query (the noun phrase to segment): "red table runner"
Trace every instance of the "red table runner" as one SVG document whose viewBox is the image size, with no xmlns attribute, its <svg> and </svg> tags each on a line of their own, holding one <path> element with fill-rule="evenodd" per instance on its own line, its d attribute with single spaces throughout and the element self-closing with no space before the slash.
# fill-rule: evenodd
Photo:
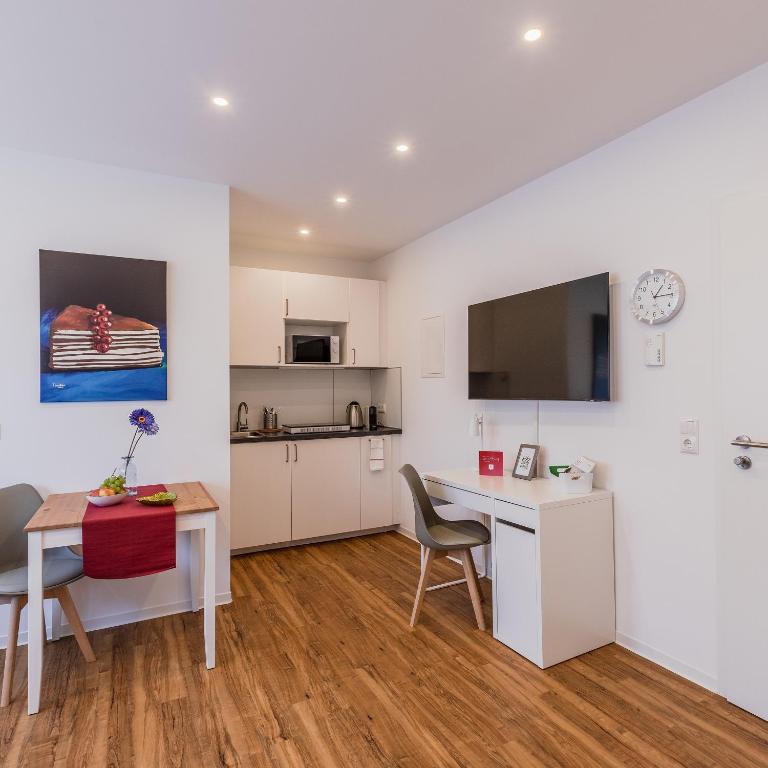
<svg viewBox="0 0 768 768">
<path fill-rule="evenodd" d="M 86 509 L 82 524 L 84 574 L 92 578 L 105 579 L 125 579 L 156 573 L 176 567 L 176 513 L 173 505 L 159 507 L 147 506 L 138 503 L 135 497 L 128 497 L 121 503 L 113 506 L 99 507 L 89 503 Z M 138 487 L 138 496 L 146 496 L 167 490 L 163 484 Z"/>
</svg>

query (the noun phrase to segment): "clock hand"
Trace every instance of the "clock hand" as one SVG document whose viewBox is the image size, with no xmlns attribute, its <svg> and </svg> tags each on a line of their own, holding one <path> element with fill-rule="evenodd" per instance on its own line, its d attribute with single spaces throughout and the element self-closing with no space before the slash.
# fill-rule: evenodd
<svg viewBox="0 0 768 768">
<path fill-rule="evenodd" d="M 674 295 L 673 293 L 669 293 L 665 294 L 657 294 L 653 296 L 653 298 L 657 298 L 670 297 Z"/>
<path fill-rule="evenodd" d="M 653 294 L 653 298 L 656 299 L 659 293 L 663 288 L 664 283 L 662 282 L 661 286 L 659 288 L 655 294 Z"/>
</svg>

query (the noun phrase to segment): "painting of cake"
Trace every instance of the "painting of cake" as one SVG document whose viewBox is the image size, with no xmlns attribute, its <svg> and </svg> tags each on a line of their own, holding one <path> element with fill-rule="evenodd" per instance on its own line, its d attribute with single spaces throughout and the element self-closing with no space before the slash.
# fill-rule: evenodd
<svg viewBox="0 0 768 768">
<path fill-rule="evenodd" d="M 159 328 L 135 318 L 115 315 L 101 302 L 93 309 L 70 305 L 53 320 L 50 331 L 50 352 L 49 367 L 53 370 L 100 370 L 160 366 L 164 356 L 160 344 Z"/>
<path fill-rule="evenodd" d="M 142 259 L 40 250 L 40 284 L 41 402 L 70 402 L 167 399 L 166 266 L 166 262 Z"/>
</svg>

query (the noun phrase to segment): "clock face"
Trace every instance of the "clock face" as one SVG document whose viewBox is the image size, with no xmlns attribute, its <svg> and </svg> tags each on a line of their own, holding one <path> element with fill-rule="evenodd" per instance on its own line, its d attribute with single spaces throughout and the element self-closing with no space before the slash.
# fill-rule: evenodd
<svg viewBox="0 0 768 768">
<path fill-rule="evenodd" d="M 666 322 L 673 318 L 681 309 L 685 298 L 685 286 L 679 275 L 669 270 L 653 269 L 644 273 L 639 277 L 633 290 L 630 304 L 632 312 L 637 319 L 650 325 Z"/>
</svg>

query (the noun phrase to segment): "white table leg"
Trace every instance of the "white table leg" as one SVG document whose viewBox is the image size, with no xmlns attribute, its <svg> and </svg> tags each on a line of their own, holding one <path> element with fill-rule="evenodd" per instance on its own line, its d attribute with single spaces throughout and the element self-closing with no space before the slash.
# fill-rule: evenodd
<svg viewBox="0 0 768 768">
<path fill-rule="evenodd" d="M 215 571 L 216 551 L 216 512 L 207 512 L 204 533 L 204 629 L 206 664 L 207 669 L 215 668 L 215 591 L 216 575 Z"/>
<path fill-rule="evenodd" d="M 39 710 L 42 666 L 43 662 L 43 590 L 42 575 L 43 553 L 41 532 L 29 532 L 28 537 L 28 689 L 28 714 L 36 714 Z"/>
<path fill-rule="evenodd" d="M 203 545 L 202 534 L 204 533 L 199 529 L 190 529 L 189 571 L 191 603 L 191 610 L 196 613 L 200 607 L 201 580 L 204 556 L 202 551 Z"/>
</svg>

